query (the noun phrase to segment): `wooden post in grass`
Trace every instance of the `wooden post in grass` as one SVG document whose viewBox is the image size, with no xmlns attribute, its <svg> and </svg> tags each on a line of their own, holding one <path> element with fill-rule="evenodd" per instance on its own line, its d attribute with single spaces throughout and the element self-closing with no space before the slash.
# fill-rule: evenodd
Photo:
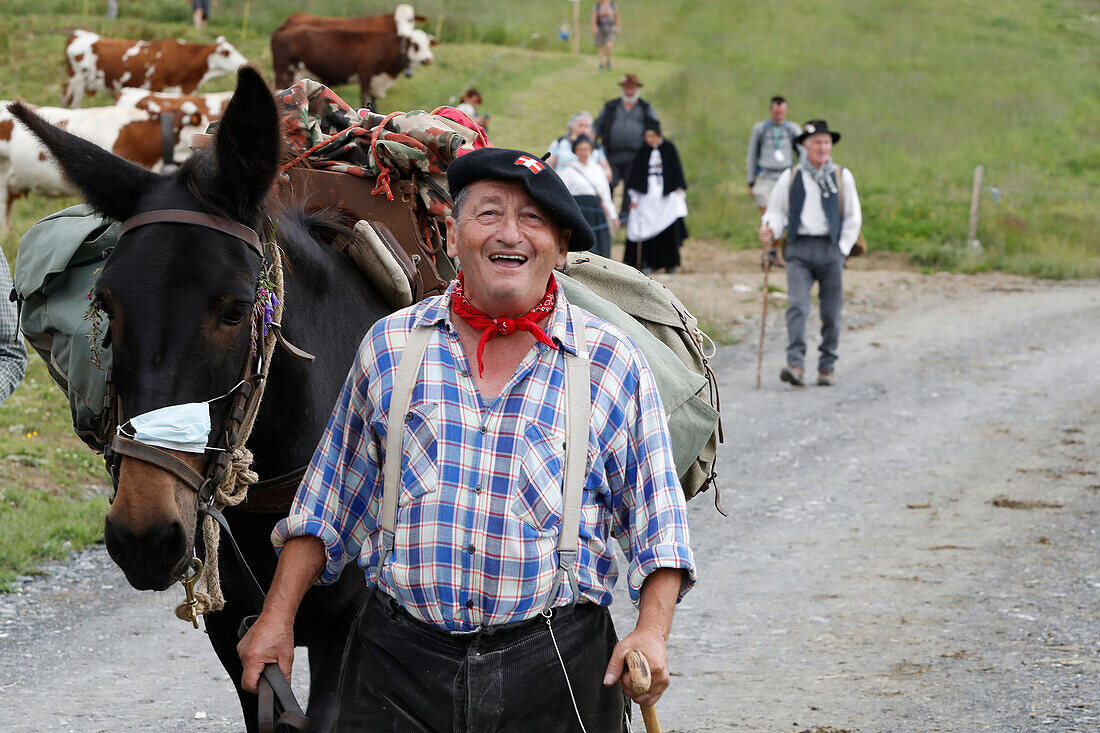
<svg viewBox="0 0 1100 733">
<path fill-rule="evenodd" d="M 979 164 L 975 167 L 970 209 L 967 242 L 967 246 L 971 248 L 975 247 L 977 232 L 982 186 L 984 174 L 984 166 Z"/>
<path fill-rule="evenodd" d="M 580 19 L 580 4 L 579 0 L 570 0 L 573 6 L 572 39 L 572 52 L 574 56 L 579 55 Z"/>
</svg>

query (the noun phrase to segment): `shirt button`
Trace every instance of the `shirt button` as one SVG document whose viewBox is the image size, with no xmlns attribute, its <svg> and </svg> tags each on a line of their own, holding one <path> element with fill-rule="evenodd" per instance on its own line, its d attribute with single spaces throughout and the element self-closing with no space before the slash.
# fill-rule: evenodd
<svg viewBox="0 0 1100 733">
<path fill-rule="evenodd" d="M 471 543 L 466 547 L 466 551 L 470 554 L 474 554 L 475 550 L 475 546 Z"/>
<path fill-rule="evenodd" d="M 406 422 L 410 422 L 412 421 L 414 416 L 412 412 L 408 412 L 405 417 Z"/>
<path fill-rule="evenodd" d="M 483 434 L 483 435 L 487 433 L 487 426 L 482 425 L 479 429 L 481 434 Z"/>
<path fill-rule="evenodd" d="M 465 606 L 467 609 L 471 609 L 474 607 L 474 603 L 472 599 L 465 601 Z"/>
<path fill-rule="evenodd" d="M 480 494 L 482 490 L 482 486 L 478 485 L 474 487 L 474 492 L 478 494 Z"/>
<path fill-rule="evenodd" d="M 462 369 L 459 373 L 461 377 L 465 378 L 469 377 L 470 373 L 467 369 Z"/>
</svg>

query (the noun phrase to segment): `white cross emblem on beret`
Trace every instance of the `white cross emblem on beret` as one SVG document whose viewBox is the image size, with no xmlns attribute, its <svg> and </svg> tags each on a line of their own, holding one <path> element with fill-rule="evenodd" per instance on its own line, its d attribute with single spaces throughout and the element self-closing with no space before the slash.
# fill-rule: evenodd
<svg viewBox="0 0 1100 733">
<path fill-rule="evenodd" d="M 536 159 L 526 155 L 523 155 L 516 159 L 515 164 L 524 166 L 536 174 L 542 171 L 546 167 L 544 163 Z"/>
</svg>

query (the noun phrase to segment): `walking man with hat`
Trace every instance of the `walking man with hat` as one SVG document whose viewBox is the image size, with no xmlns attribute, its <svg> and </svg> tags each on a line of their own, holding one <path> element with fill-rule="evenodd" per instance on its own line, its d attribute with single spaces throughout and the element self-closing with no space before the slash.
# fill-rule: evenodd
<svg viewBox="0 0 1100 733">
<path fill-rule="evenodd" d="M 758 233 L 762 246 L 769 247 L 787 230 L 787 243 L 785 253 L 789 304 L 786 314 L 788 335 L 787 362 L 780 375 L 783 381 L 797 387 L 805 386 L 805 326 L 811 303 L 810 291 L 814 281 L 818 282 L 822 328 L 817 384 L 823 386 L 834 385 L 843 300 L 843 271 L 845 262 L 861 230 L 862 215 L 854 178 L 848 169 L 839 167 L 832 161 L 831 152 L 841 135 L 830 130 L 826 120 L 807 121 L 796 141 L 806 150 L 798 166 L 790 168 L 779 176 L 770 196 Z"/>
<path fill-rule="evenodd" d="M 640 704 L 653 704 L 669 684 L 666 646 L 676 601 L 695 583 L 686 516 L 661 402 L 651 373 L 638 349 L 618 329 L 567 302 L 552 273 L 568 252 L 590 249 L 594 235 L 560 177 L 534 154 L 488 147 L 463 155 L 446 172 L 454 202 L 447 224 L 447 250 L 462 266 L 447 292 L 386 317 L 374 325 L 364 340 L 288 517 L 277 526 L 272 539 L 282 555 L 263 613 L 240 645 L 245 689 L 254 689 L 263 663 L 277 662 L 288 675 L 293 655 L 293 619 L 301 597 L 313 582 L 330 583 L 342 572 L 363 572 L 371 593 L 349 634 L 341 675 L 338 730 L 501 731 L 627 731 L 629 677 L 622 662 L 628 650 L 639 649 L 649 660 L 654 681 L 648 693 L 632 695 Z M 640 612 L 634 630 L 619 642 L 607 609 L 617 574 L 613 543 L 623 548 L 629 565 L 621 570 Z"/>
<path fill-rule="evenodd" d="M 631 167 L 638 150 L 645 144 L 644 133 L 648 126 L 658 123 L 657 115 L 650 104 L 640 96 L 640 89 L 643 85 L 636 74 L 628 73 L 620 80 L 621 96 L 608 100 L 594 122 L 595 133 L 605 149 L 612 169 L 611 188 L 613 193 L 621 180 L 625 184 L 630 177 Z M 629 210 L 629 199 L 624 188 L 619 220 L 625 225 Z"/>
</svg>

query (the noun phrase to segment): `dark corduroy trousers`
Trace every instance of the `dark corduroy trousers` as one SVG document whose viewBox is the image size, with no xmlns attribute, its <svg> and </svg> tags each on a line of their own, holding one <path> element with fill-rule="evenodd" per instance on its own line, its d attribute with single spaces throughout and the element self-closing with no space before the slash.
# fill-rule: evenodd
<svg viewBox="0 0 1100 733">
<path fill-rule="evenodd" d="M 375 591 L 363 607 L 350 634 L 342 663 L 337 731 L 373 731 L 481 733 L 520 731 L 526 733 L 580 731 L 577 716 L 546 621 L 540 617 L 522 623 L 487 629 L 471 635 L 453 635 L 412 618 L 383 593 Z M 556 609 L 551 622 L 585 728 L 591 733 L 629 731 L 627 700 L 618 686 L 604 687 L 601 680 L 617 639 L 608 609 L 582 603 L 574 608 Z"/>
</svg>

